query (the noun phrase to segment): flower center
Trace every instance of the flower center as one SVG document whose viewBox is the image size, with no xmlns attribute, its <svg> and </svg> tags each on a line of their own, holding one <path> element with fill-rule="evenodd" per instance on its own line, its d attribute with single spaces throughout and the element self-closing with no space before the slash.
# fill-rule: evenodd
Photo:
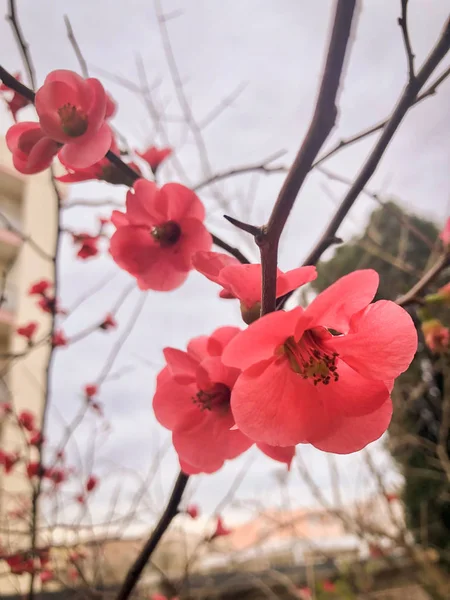
<svg viewBox="0 0 450 600">
<path fill-rule="evenodd" d="M 71 137 L 78 137 L 84 134 L 88 127 L 88 120 L 86 114 L 73 105 L 67 103 L 58 109 L 58 113 L 61 121 L 61 126 L 64 133 Z"/>
<path fill-rule="evenodd" d="M 292 370 L 302 376 L 303 379 L 312 379 L 314 385 L 321 383 L 328 385 L 332 379 L 336 382 L 339 378 L 336 362 L 339 353 L 326 351 L 320 346 L 320 341 L 313 331 L 306 331 L 297 343 L 293 336 L 289 337 L 282 346 L 278 349 L 277 353 L 286 355 Z"/>
<path fill-rule="evenodd" d="M 231 390 L 224 384 L 220 383 L 216 383 L 208 391 L 201 390 L 193 397 L 193 401 L 202 411 L 204 410 L 215 411 L 227 409 L 229 407 L 231 395 Z"/>
<path fill-rule="evenodd" d="M 161 247 L 168 247 L 172 246 L 178 242 L 181 236 L 181 229 L 179 225 L 174 221 L 169 221 L 161 225 L 153 228 L 150 233 L 156 242 L 160 244 Z"/>
</svg>

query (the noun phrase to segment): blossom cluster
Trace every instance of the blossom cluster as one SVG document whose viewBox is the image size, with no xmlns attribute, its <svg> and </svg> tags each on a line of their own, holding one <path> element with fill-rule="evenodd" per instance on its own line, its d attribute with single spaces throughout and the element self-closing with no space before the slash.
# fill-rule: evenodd
<svg viewBox="0 0 450 600">
<path fill-rule="evenodd" d="M 94 179 L 129 185 L 124 211 L 113 211 L 110 220 L 115 229 L 109 240 L 109 252 L 116 264 L 132 276 L 141 290 L 172 291 L 182 286 L 193 269 L 220 286 L 220 298 L 238 300 L 245 328 L 225 326 L 191 340 L 185 350 L 164 348 L 165 366 L 158 375 L 152 408 L 158 421 L 172 433 L 173 445 L 178 454 L 181 469 L 187 474 L 212 473 L 253 446 L 272 458 L 289 466 L 298 444 L 310 444 L 325 452 L 344 453 L 356 452 L 381 436 L 388 426 L 393 412 L 390 394 L 395 378 L 408 368 L 417 348 L 417 331 L 408 313 L 392 301 L 373 301 L 378 287 L 378 274 L 372 270 L 359 270 L 339 279 L 304 308 L 299 306 L 261 316 L 262 265 L 241 263 L 230 255 L 212 251 L 213 238 L 205 226 L 205 207 L 193 190 L 172 181 L 159 188 L 154 178 L 160 164 L 170 156 L 172 149 L 151 147 L 135 154 L 151 168 L 151 178 L 145 178 L 137 163 L 120 170 L 106 158 L 107 151 L 120 152 L 108 123 L 116 108 L 98 79 L 84 79 L 72 72 L 61 70 L 50 73 L 36 95 L 35 105 L 39 123 L 17 123 L 8 130 L 7 140 L 16 168 L 23 173 L 35 173 L 48 167 L 56 153 L 68 172 L 60 180 L 70 182 Z M 312 265 L 285 272 L 277 270 L 276 295 L 278 299 L 314 280 L 318 274 Z M 96 236 L 84 232 L 72 235 L 81 259 L 97 256 L 99 237 L 105 235 L 106 220 Z M 58 311 L 47 287 L 34 290 L 51 312 Z M 36 331 L 31 323 L 17 331 L 30 341 Z M 98 392 L 93 384 L 84 390 L 88 401 Z M 443 244 L 449 243 L 445 233 Z"/>
</svg>

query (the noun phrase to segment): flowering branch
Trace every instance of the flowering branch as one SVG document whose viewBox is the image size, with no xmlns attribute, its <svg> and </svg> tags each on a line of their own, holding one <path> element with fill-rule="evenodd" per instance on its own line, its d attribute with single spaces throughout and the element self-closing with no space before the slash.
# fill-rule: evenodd
<svg viewBox="0 0 450 600">
<path fill-rule="evenodd" d="M 337 4 L 333 28 L 323 75 L 315 110 L 311 124 L 306 136 L 283 185 L 268 222 L 261 230 L 261 234 L 255 237 L 255 241 L 260 246 L 262 270 L 262 300 L 261 315 L 274 311 L 276 307 L 276 277 L 278 246 L 279 240 L 298 193 L 311 168 L 313 161 L 335 124 L 337 113 L 336 100 L 351 30 L 352 23 L 356 4 L 355 0 L 340 0 Z"/>
<path fill-rule="evenodd" d="M 342 202 L 319 241 L 307 257 L 304 264 L 315 265 L 322 255 L 324 242 L 335 234 L 353 204 L 375 171 L 384 153 L 407 112 L 415 102 L 418 93 L 450 49 L 450 20 L 449 18 L 439 39 L 414 80 L 408 82 L 404 89 L 390 118 L 383 130 L 383 132 L 354 182 L 348 191 Z"/>
<path fill-rule="evenodd" d="M 162 536 L 178 512 L 178 507 L 187 484 L 189 476 L 180 471 L 171 494 L 170 498 L 164 511 L 156 526 L 136 560 L 129 570 L 118 594 L 116 600 L 127 600 L 130 596 L 153 552 L 157 546 Z"/>
</svg>

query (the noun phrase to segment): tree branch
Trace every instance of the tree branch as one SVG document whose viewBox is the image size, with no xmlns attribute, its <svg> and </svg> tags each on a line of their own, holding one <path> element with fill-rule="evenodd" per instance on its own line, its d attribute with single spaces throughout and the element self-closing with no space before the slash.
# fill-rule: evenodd
<svg viewBox="0 0 450 600">
<path fill-rule="evenodd" d="M 14 35 L 21 52 L 23 61 L 28 73 L 29 80 L 31 88 L 35 89 L 36 85 L 35 76 L 35 71 L 31 56 L 29 52 L 29 46 L 24 37 L 17 17 L 16 5 L 15 0 L 8 0 L 8 12 L 6 16 L 10 23 L 13 29 Z"/>
<path fill-rule="evenodd" d="M 324 240 L 328 239 L 335 235 L 342 222 L 355 201 L 375 171 L 384 153 L 407 112 L 416 101 L 417 95 L 438 65 L 450 49 L 450 18 L 446 23 L 443 31 L 438 41 L 417 75 L 413 81 L 409 81 L 405 87 L 389 120 L 384 128 L 382 133 L 353 184 L 348 191 L 341 204 L 319 241 L 307 257 L 304 264 L 315 265 L 321 257 Z"/>
<path fill-rule="evenodd" d="M 420 293 L 424 291 L 429 284 L 447 267 L 450 266 L 450 254 L 444 252 L 432 266 L 410 290 L 396 300 L 397 304 L 403 307 L 416 301 Z"/>
<path fill-rule="evenodd" d="M 171 495 L 165 510 L 133 565 L 130 567 L 123 584 L 117 596 L 116 600 L 127 600 L 138 582 L 144 569 L 163 535 L 178 512 L 178 507 L 187 484 L 189 476 L 180 471 L 176 481 Z"/>
<path fill-rule="evenodd" d="M 212 233 L 213 243 L 217 246 L 223 249 L 233 256 L 243 264 L 250 264 L 250 261 L 244 256 L 240 250 L 230 245 Z"/>
<path fill-rule="evenodd" d="M 408 69 L 408 73 L 409 81 L 413 81 L 415 77 L 414 66 L 414 60 L 415 56 L 412 50 L 409 34 L 407 18 L 408 0 L 401 0 L 401 16 L 398 20 L 399 25 L 401 29 L 403 41 L 407 57 Z"/>
<path fill-rule="evenodd" d="M 281 190 L 268 222 L 261 235 L 257 238 L 257 242 L 260 247 L 262 270 L 262 302 L 261 315 L 271 312 L 276 309 L 276 275 L 278 246 L 279 240 L 298 193 L 311 167 L 316 156 L 334 126 L 337 115 L 336 99 L 351 31 L 351 27 L 355 10 L 356 0 L 338 0 L 336 7 L 335 18 L 324 71 L 314 114 L 308 131 Z"/>
</svg>

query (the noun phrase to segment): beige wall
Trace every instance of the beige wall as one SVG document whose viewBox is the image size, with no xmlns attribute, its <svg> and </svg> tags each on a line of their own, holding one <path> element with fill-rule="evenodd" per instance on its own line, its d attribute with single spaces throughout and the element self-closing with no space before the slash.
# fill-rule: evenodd
<svg viewBox="0 0 450 600">
<path fill-rule="evenodd" d="M 26 347 L 26 341 L 15 333 L 16 326 L 26 324 L 32 320 L 40 323 L 36 340 L 49 333 L 51 319 L 36 306 L 37 298 L 26 295 L 30 284 L 41 278 L 52 279 L 53 269 L 52 261 L 42 257 L 26 242 L 20 242 L 17 248 L 8 252 L 8 244 L 2 242 L 1 235 L 5 228 L 4 222 L 0 219 L 0 265 L 1 273 L 12 257 L 14 262 L 7 278 L 6 294 L 7 300 L 0 310 L 0 352 L 21 353 Z M 48 171 L 32 176 L 22 176 L 13 169 L 9 153 L 3 140 L 0 140 L 0 213 L 5 215 L 22 233 L 31 238 L 49 255 L 53 255 L 56 233 L 57 203 Z M 40 421 L 44 401 L 45 375 L 50 345 L 46 343 L 41 347 L 36 349 L 20 360 L 10 361 L 2 359 L 4 377 L 0 383 L 1 399 L 10 401 L 17 412 L 24 409 L 33 411 Z M 8 518 L 8 510 L 16 507 L 21 497 L 30 497 L 30 484 L 21 467 L 8 476 L 0 474 L 0 521 L 3 531 L 1 537 L 2 545 L 12 550 L 27 543 L 27 539 L 22 536 L 4 534 L 5 529 L 20 530 L 20 522 L 15 522 Z M 6 424 L 0 430 L 0 447 L 9 451 L 23 451 L 25 447 L 23 435 L 17 428 Z M 2 591 L 7 583 L 2 576 Z"/>
</svg>

